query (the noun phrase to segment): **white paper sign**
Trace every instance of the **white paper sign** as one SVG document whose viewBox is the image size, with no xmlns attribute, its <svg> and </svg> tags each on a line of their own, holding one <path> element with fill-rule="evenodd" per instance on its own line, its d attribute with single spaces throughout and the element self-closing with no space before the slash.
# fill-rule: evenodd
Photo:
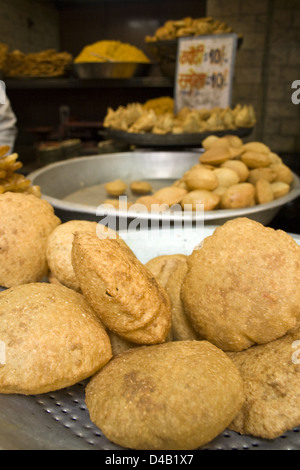
<svg viewBox="0 0 300 470">
<path fill-rule="evenodd" d="M 210 109 L 217 107 L 225 108 L 231 106 L 233 73 L 237 46 L 237 35 L 233 33 L 231 34 L 225 34 L 204 36 L 184 38 L 180 38 L 178 42 L 177 61 L 175 81 L 175 108 L 177 112 L 185 106 L 191 109 L 199 109 L 203 108 Z"/>
</svg>

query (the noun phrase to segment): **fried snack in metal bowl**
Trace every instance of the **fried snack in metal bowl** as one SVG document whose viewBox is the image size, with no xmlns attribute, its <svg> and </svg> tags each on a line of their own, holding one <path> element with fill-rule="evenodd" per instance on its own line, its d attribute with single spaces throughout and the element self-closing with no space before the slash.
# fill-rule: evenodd
<svg viewBox="0 0 300 470">
<path fill-rule="evenodd" d="M 239 370 L 243 379 L 246 399 L 242 408 L 228 428 L 241 434 L 245 434 L 268 439 L 275 439 L 283 435 L 287 431 L 300 425 L 300 411 L 297 405 L 300 399 L 299 348 L 300 331 L 298 327 L 290 333 L 268 344 L 253 346 L 245 351 L 228 354 Z"/>
<path fill-rule="evenodd" d="M 94 374 L 111 359 L 111 348 L 110 341 L 101 323 L 82 295 L 66 287 L 45 283 L 31 283 L 9 289 L 0 293 L 0 336 L 5 346 L 5 363 L 0 366 L 0 392 L 7 394 L 22 394 L 29 395 L 49 392 L 70 386 Z"/>
<path fill-rule="evenodd" d="M 21 284 L 40 281 L 47 275 L 48 267 L 46 256 L 46 248 L 48 236 L 61 222 L 59 218 L 54 214 L 54 209 L 47 201 L 28 194 L 9 192 L 0 195 L 0 285 L 7 288 Z"/>
<path fill-rule="evenodd" d="M 296 326 L 300 316 L 300 247 L 290 235 L 280 230 L 275 230 L 252 220 L 244 218 L 239 218 L 229 221 L 216 229 L 212 236 L 205 238 L 201 248 L 197 247 L 188 258 L 188 272 L 182 285 L 181 296 L 184 308 L 196 331 L 207 340 L 226 351 L 241 351 L 255 344 L 262 344 L 277 339 Z"/>
<path fill-rule="evenodd" d="M 100 239 L 93 233 L 75 233 L 72 252 L 72 264 L 82 292 L 107 328 L 129 341 L 141 344 L 153 344 L 165 341 L 171 327 L 171 309 L 169 297 L 162 286 L 156 280 L 151 273 L 137 258 L 126 244 L 113 239 Z"/>
<path fill-rule="evenodd" d="M 91 419 L 102 431 L 109 440 L 126 448 L 145 450 L 166 450 L 195 449 L 209 442 L 224 430 L 239 412 L 244 400 L 243 385 L 241 377 L 237 369 L 225 353 L 206 341 L 177 341 L 158 345 L 147 346 L 131 349 L 116 357 L 92 378 L 86 388 L 86 403 Z"/>
</svg>

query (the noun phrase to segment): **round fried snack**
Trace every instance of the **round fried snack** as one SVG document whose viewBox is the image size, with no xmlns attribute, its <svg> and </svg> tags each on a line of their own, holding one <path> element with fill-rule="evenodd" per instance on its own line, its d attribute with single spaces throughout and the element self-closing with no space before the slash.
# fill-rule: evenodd
<svg viewBox="0 0 300 470">
<path fill-rule="evenodd" d="M 55 216 L 53 207 L 47 201 L 28 194 L 8 192 L 0 195 L 0 285 L 7 288 L 27 283 L 40 281 L 43 277 L 47 275 L 48 269 L 46 257 L 46 249 L 47 239 L 50 234 L 61 222 L 59 218 Z"/>
<path fill-rule="evenodd" d="M 177 268 L 177 267 L 183 263 L 185 264 L 187 256 L 182 254 L 174 254 L 170 255 L 163 255 L 153 258 L 146 263 L 146 267 L 151 271 L 154 276 L 160 283 L 164 288 L 167 283 L 170 276 Z"/>
<path fill-rule="evenodd" d="M 159 200 L 161 204 L 166 204 L 170 207 L 179 203 L 187 193 L 187 190 L 183 188 L 174 186 L 169 186 L 160 189 L 153 194 L 153 197 Z"/>
<path fill-rule="evenodd" d="M 182 285 L 181 298 L 186 312 L 190 318 L 196 331 L 205 338 L 224 350 L 231 351 L 240 351 L 253 345 L 265 343 L 277 339 L 295 326 L 300 313 L 300 248 L 290 235 L 280 230 L 276 231 L 247 218 L 238 218 L 229 221 L 216 229 L 212 236 L 206 238 L 201 249 L 195 249 L 188 259 L 188 272 Z"/>
<path fill-rule="evenodd" d="M 248 434 L 267 439 L 275 439 L 287 431 L 300 425 L 300 410 L 298 405 L 300 397 L 300 381 L 299 346 L 300 332 L 299 328 L 281 338 L 267 344 L 252 347 L 246 351 L 235 353 L 229 353 L 229 357 L 233 360 L 240 372 L 244 383 L 246 400 L 241 410 L 230 425 L 230 429 L 242 434 Z"/>
<path fill-rule="evenodd" d="M 146 344 L 151 344 L 164 342 L 171 326 L 171 308 L 168 296 L 164 289 L 156 280 L 150 271 L 139 261 L 131 250 L 127 247 L 125 243 L 121 244 L 115 239 L 100 239 L 92 233 L 75 233 L 72 252 L 72 264 L 82 292 L 108 329 L 132 342 Z"/>
<path fill-rule="evenodd" d="M 243 386 L 239 372 L 225 353 L 206 341 L 178 341 L 158 345 L 141 347 L 129 350 L 115 358 L 93 377 L 86 388 L 86 403 L 91 419 L 111 441 L 126 448 L 145 450 L 168 450 L 195 449 L 212 440 L 228 426 L 240 409 L 244 401 Z"/>
<path fill-rule="evenodd" d="M 80 288 L 73 269 L 71 257 L 74 233 L 79 231 L 90 231 L 96 234 L 97 222 L 81 220 L 72 220 L 57 226 L 50 235 L 47 242 L 46 254 L 49 267 L 53 276 L 62 284 L 79 292 Z"/>
<path fill-rule="evenodd" d="M 181 203 L 182 209 L 186 210 L 190 207 L 192 208 L 189 210 L 197 211 L 199 205 L 202 206 L 204 211 L 210 211 L 215 209 L 218 205 L 220 201 L 220 196 L 213 192 L 206 190 L 196 190 L 190 192 L 182 199 Z"/>
<path fill-rule="evenodd" d="M 97 222 L 82 220 L 71 220 L 56 227 L 50 235 L 47 242 L 46 254 L 49 267 L 53 276 L 62 284 L 77 291 L 80 291 L 79 284 L 75 275 L 72 263 L 72 250 L 74 235 L 77 232 L 89 232 L 96 233 L 100 236 L 102 233 L 104 237 L 118 238 L 117 233 L 111 229 Z"/>
<path fill-rule="evenodd" d="M 131 191 L 137 194 L 141 194 L 142 195 L 147 194 L 152 192 L 152 186 L 149 182 L 145 181 L 135 181 L 131 183 L 130 186 Z"/>
<path fill-rule="evenodd" d="M 0 293 L 0 336 L 5 345 L 5 363 L 0 366 L 0 392 L 6 394 L 14 393 L 27 395 L 45 393 L 70 386 L 92 375 L 105 365 L 111 357 L 111 348 L 109 339 L 101 323 L 82 295 L 63 286 L 44 283 L 32 283 L 9 289 Z"/>
<path fill-rule="evenodd" d="M 211 170 L 206 168 L 199 165 L 199 167 L 192 169 L 185 174 L 184 179 L 185 183 L 189 191 L 201 189 L 208 190 L 214 190 L 218 185 L 218 180 L 215 173 Z"/>
<path fill-rule="evenodd" d="M 171 302 L 172 312 L 172 330 L 173 340 L 195 340 L 199 339 L 199 336 L 194 329 L 189 319 L 185 313 L 182 303 L 180 294 L 183 281 L 186 275 L 188 269 L 186 260 L 184 263 L 180 263 L 171 275 L 170 275 L 165 287 L 168 294 Z"/>
<path fill-rule="evenodd" d="M 245 182 L 246 183 L 241 183 L 235 184 L 227 188 L 227 189 L 224 193 L 221 198 L 221 209 L 236 209 L 241 208 L 250 207 L 255 204 L 255 188 L 253 184 Z"/>
<path fill-rule="evenodd" d="M 121 179 L 117 179 L 117 180 L 109 182 L 105 184 L 105 189 L 108 194 L 114 196 L 118 196 L 123 195 L 126 191 L 127 187 L 126 183 L 122 180 Z"/>
</svg>

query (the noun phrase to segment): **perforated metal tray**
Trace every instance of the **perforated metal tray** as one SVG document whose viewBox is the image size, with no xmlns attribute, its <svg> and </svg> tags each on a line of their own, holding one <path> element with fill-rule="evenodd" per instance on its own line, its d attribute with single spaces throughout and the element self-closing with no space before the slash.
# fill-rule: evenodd
<svg viewBox="0 0 300 470">
<path fill-rule="evenodd" d="M 35 396 L 11 395 L 0 395 L 0 449 L 5 450 L 124 450 L 110 441 L 103 435 L 100 429 L 91 422 L 85 402 L 85 387 L 88 379 L 66 389 Z M 168 231 L 168 238 L 163 230 L 152 231 L 152 235 L 146 236 L 143 232 L 131 234 L 126 232 L 121 235 L 143 263 L 160 254 L 171 254 L 180 252 L 188 255 L 203 238 L 212 234 L 216 227 L 205 227 L 199 230 L 184 227 L 181 229 L 174 229 L 172 232 Z M 247 436 L 241 436 L 235 432 L 226 430 L 210 443 L 201 449 L 218 450 L 300 450 L 300 426 L 287 432 L 279 438 L 271 441 Z M 300 235 L 293 235 L 294 238 L 300 246 Z"/>
</svg>

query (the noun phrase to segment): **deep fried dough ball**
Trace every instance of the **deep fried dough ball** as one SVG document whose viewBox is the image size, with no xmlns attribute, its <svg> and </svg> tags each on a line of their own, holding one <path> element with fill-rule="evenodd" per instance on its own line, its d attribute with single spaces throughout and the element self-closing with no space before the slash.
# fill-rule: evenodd
<svg viewBox="0 0 300 470">
<path fill-rule="evenodd" d="M 244 401 L 243 384 L 238 370 L 224 352 L 205 341 L 175 341 L 161 345 L 147 346 L 130 349 L 112 360 L 106 367 L 92 378 L 86 388 L 86 403 L 91 419 L 111 442 L 127 448 L 146 450 L 164 450 L 195 449 L 209 442 L 227 427 L 239 411 Z"/>
<path fill-rule="evenodd" d="M 41 281 L 48 272 L 48 266 L 46 256 L 46 246 L 48 237 L 54 228 L 58 226 L 61 222 L 59 218 L 54 214 L 54 209 L 47 201 L 28 194 L 8 192 L 0 195 L 0 286 L 6 287 L 10 287 L 33 282 Z"/>
<path fill-rule="evenodd" d="M 129 341 L 144 344 L 152 344 L 165 341 L 171 326 L 171 308 L 168 296 L 164 289 L 155 279 L 151 273 L 136 257 L 126 244 L 113 239 L 99 239 L 95 234 L 87 233 L 75 233 L 72 252 L 72 264 L 82 292 L 102 321 L 107 328 Z"/>
<path fill-rule="evenodd" d="M 300 332 L 299 328 L 272 342 L 262 345 L 254 346 L 245 351 L 236 353 L 228 353 L 230 357 L 238 368 L 243 378 L 246 400 L 241 410 L 231 424 L 229 428 L 241 434 L 245 434 L 267 439 L 275 439 L 281 436 L 286 432 L 300 425 L 300 409 L 295 405 L 299 402 L 300 396 L 299 352 L 299 344 Z"/>
<path fill-rule="evenodd" d="M 45 283 L 30 283 L 8 289 L 0 294 L 0 336 L 5 345 L 6 361 L 0 368 L 0 393 L 15 393 L 29 395 L 49 392 L 70 386 L 94 374 L 109 361 L 112 355 L 110 341 L 101 323 L 82 295 L 63 286 Z"/>
<path fill-rule="evenodd" d="M 185 310 L 192 322 L 195 329 L 205 338 L 224 350 L 238 351 L 246 349 L 256 343 L 261 344 L 276 339 L 295 327 L 300 315 L 300 248 L 291 236 L 282 231 L 276 231 L 247 218 L 238 218 L 229 221 L 216 229 L 212 236 L 206 238 L 201 249 L 196 249 L 188 259 L 188 272 L 182 286 L 181 297 Z"/>
</svg>

